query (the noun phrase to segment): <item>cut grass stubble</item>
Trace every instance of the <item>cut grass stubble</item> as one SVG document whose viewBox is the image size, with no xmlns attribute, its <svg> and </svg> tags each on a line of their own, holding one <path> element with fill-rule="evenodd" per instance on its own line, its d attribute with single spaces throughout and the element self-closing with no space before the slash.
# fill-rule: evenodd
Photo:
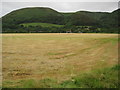
<svg viewBox="0 0 120 90">
<path fill-rule="evenodd" d="M 117 53 L 118 45 L 118 39 L 117 34 L 76 34 L 72 33 L 68 34 L 54 34 L 56 33 L 50 34 L 45 33 L 47 34 L 41 33 L 43 34 L 3 34 L 3 82 L 10 81 L 8 80 L 13 80 L 17 81 L 31 78 L 35 80 L 35 81 L 40 80 L 42 80 L 48 78 L 52 78 L 56 80 L 58 81 L 56 82 L 60 82 L 71 79 L 73 76 L 77 76 L 81 73 L 90 71 L 94 69 L 106 67 L 112 66 L 118 62 L 118 51 Z M 4 84 L 4 86 L 8 86 L 11 87 L 8 85 Z M 29 86 L 24 86 L 27 87 Z"/>
</svg>

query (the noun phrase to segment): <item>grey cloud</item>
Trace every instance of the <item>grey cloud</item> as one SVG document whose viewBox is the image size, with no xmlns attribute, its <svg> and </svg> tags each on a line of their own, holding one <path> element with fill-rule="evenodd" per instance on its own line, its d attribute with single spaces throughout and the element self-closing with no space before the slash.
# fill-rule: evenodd
<svg viewBox="0 0 120 90">
<path fill-rule="evenodd" d="M 119 2 L 119 0 L 4 0 L 1 2 Z"/>
<path fill-rule="evenodd" d="M 111 12 L 116 9 L 118 8 L 118 3 L 116 2 L 3 2 L 2 5 L 2 16 L 14 10 L 22 8 L 31 7 L 49 7 L 54 9 L 60 12 L 73 12 L 83 10 L 89 11 L 100 12 Z"/>
</svg>

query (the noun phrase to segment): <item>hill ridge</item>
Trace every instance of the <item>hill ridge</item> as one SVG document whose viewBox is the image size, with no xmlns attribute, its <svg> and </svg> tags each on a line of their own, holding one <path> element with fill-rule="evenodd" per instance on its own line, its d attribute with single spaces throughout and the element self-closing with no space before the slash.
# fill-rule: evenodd
<svg viewBox="0 0 120 90">
<path fill-rule="evenodd" d="M 62 13 L 55 10 L 51 8 L 47 7 L 26 7 L 28 8 L 23 8 L 16 10 L 13 11 L 2 17 L 3 28 L 3 32 L 5 27 L 5 29 L 7 28 L 12 29 L 18 27 L 19 27 L 20 24 L 25 23 L 47 23 L 61 25 L 65 25 L 66 27 L 70 27 L 71 29 L 71 26 L 92 26 L 100 28 L 113 27 L 117 27 L 118 25 L 118 14 L 120 10 L 120 9 L 118 9 L 110 13 L 106 12 L 97 12 L 83 11 L 79 11 L 72 13 Z"/>
</svg>

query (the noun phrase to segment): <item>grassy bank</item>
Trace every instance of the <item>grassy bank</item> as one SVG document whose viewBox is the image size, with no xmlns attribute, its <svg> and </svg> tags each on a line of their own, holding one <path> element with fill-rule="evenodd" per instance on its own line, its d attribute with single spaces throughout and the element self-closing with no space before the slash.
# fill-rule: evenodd
<svg viewBox="0 0 120 90">
<path fill-rule="evenodd" d="M 31 26 L 36 26 L 49 27 L 63 27 L 65 25 L 60 25 L 47 23 L 23 23 L 25 24 L 20 24 L 26 27 Z"/>
<path fill-rule="evenodd" d="M 58 82 L 57 80 L 48 78 L 41 80 L 35 81 L 37 80 L 32 79 L 26 80 L 12 81 L 8 81 L 4 82 L 3 86 L 4 84 L 7 87 L 22 88 L 118 88 L 120 84 L 118 82 L 118 72 L 120 69 L 120 65 L 115 65 L 115 66 L 107 68 L 96 70 L 93 71 L 88 73 L 81 74 L 77 76 L 72 77 L 70 80 L 66 80 L 62 82 Z"/>
</svg>

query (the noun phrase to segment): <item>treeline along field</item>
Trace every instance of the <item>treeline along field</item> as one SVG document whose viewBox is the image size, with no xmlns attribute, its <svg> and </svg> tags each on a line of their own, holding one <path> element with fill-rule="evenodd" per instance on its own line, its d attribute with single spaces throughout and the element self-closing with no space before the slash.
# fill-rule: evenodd
<svg viewBox="0 0 120 90">
<path fill-rule="evenodd" d="M 64 33 L 70 30 L 72 31 L 70 32 L 77 33 L 81 32 L 86 33 L 118 33 L 120 26 L 118 21 L 120 21 L 118 17 L 119 17 L 120 13 L 120 11 L 119 9 L 114 11 L 110 13 L 106 12 L 96 12 L 80 11 L 72 13 L 64 13 L 58 12 L 54 10 L 49 8 L 37 7 L 32 7 L 30 8 L 25 8 L 14 11 L 2 17 L 3 31 L 3 33 L 27 33 L 29 32 L 34 33 L 38 33 L 42 32 L 43 33 Z M 64 27 L 59 27 L 59 26 L 63 26 Z M 90 26 L 91 28 L 87 27 Z M 45 26 L 48 25 L 48 27 Z"/>
<path fill-rule="evenodd" d="M 115 65 L 118 63 L 118 35 L 116 34 L 92 34 L 64 33 L 48 33 L 32 34 L 24 33 L 19 34 L 15 33 L 17 34 L 1 34 L 3 35 L 2 46 L 3 46 L 2 55 L 3 61 L 2 59 L 3 65 L 3 87 L 21 87 L 25 88 L 40 87 L 109 87 L 118 87 L 117 80 L 117 71 L 118 73 L 117 68 L 119 68 L 120 67 Z M 89 74 L 92 70 L 93 71 L 97 69 L 102 69 L 102 71 L 94 72 L 96 73 Z M 87 72 L 88 74 L 86 75 L 81 76 L 82 74 Z M 111 68 L 111 67 L 115 67 L 115 70 Z M 104 71 L 104 68 L 109 68 L 111 69 L 105 69 Z"/>
</svg>

